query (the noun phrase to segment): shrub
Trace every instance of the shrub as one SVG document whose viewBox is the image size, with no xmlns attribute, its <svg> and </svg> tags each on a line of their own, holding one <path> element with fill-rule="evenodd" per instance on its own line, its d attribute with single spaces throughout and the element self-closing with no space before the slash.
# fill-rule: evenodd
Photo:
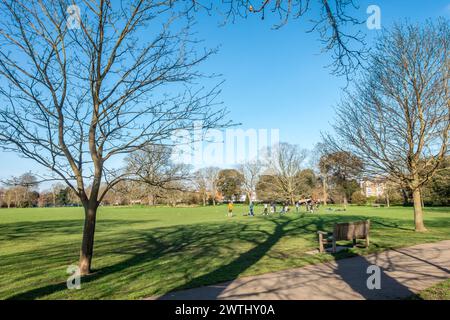
<svg viewBox="0 0 450 320">
<path fill-rule="evenodd" d="M 352 195 L 351 199 L 351 203 L 353 204 L 360 205 L 366 205 L 367 201 L 367 198 L 359 191 L 355 191 Z"/>
</svg>

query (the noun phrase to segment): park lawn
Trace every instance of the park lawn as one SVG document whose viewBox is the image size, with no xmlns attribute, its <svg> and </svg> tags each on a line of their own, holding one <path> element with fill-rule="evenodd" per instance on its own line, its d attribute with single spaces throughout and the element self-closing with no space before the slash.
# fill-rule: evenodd
<svg viewBox="0 0 450 320">
<path fill-rule="evenodd" d="M 66 285 L 66 270 L 69 265 L 77 263 L 83 223 L 83 213 L 81 208 L 0 209 L 0 299 L 136 299 L 159 295 L 172 291 L 230 280 L 238 277 L 264 273 L 326 261 L 356 254 L 365 254 L 392 248 L 450 239 L 450 208 L 427 208 L 424 215 L 428 233 L 417 233 L 413 231 L 413 208 L 394 207 L 390 208 L 351 207 L 345 212 L 334 212 L 321 209 L 319 213 L 311 214 L 290 213 L 281 217 L 277 214 L 267 217 L 259 215 L 262 210 L 261 206 L 256 207 L 257 217 L 242 216 L 247 209 L 243 206 L 235 206 L 235 218 L 226 218 L 226 206 L 209 207 L 178 208 L 158 207 L 103 207 L 99 210 L 93 264 L 95 273 L 82 279 L 82 290 L 67 290 Z M 325 254 L 310 255 L 305 252 L 317 248 L 316 230 L 332 230 L 333 223 L 370 218 L 372 222 L 371 245 L 369 249 L 355 248 L 335 255 Z"/>
</svg>

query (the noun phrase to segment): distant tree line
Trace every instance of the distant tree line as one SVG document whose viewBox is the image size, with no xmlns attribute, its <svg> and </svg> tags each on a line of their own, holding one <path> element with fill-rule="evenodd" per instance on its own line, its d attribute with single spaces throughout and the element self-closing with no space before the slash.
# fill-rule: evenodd
<svg viewBox="0 0 450 320">
<path fill-rule="evenodd" d="M 359 205 L 376 204 L 409 206 L 413 204 L 413 194 L 408 188 L 385 177 L 377 178 L 384 186 L 382 196 L 366 197 L 359 183 L 367 178 L 361 161 L 353 155 L 343 152 L 327 153 L 325 149 L 319 152 L 323 145 L 319 144 L 313 152 L 300 149 L 296 146 L 284 143 L 267 159 L 260 161 L 250 161 L 229 169 L 223 169 L 216 167 L 207 167 L 194 171 L 189 166 L 174 164 L 169 157 L 160 157 L 158 163 L 153 157 L 150 162 L 141 151 L 128 157 L 128 165 L 135 166 L 139 164 L 151 180 L 127 180 L 117 184 L 103 200 L 102 205 L 120 206 L 124 205 L 175 206 L 197 205 L 206 206 L 231 201 L 248 203 L 253 200 L 267 203 L 274 202 L 292 204 L 303 199 L 312 199 L 326 205 L 331 203 L 345 205 L 350 204 Z M 82 205 L 79 199 L 70 188 L 61 183 L 54 184 L 49 188 L 40 190 L 38 178 L 29 171 L 22 175 L 8 179 L 0 189 L 0 207 L 9 208 L 78 206 Z M 446 157 L 430 181 L 422 187 L 421 192 L 423 201 L 422 206 L 450 206 L 450 157 Z"/>
</svg>

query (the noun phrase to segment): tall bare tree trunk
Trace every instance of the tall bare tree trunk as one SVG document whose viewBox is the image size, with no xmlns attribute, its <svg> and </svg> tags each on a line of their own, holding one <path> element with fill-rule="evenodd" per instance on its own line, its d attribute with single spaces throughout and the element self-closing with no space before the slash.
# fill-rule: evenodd
<svg viewBox="0 0 450 320">
<path fill-rule="evenodd" d="M 348 200 L 346 195 L 344 195 L 343 199 L 343 203 L 345 210 L 347 208 Z"/>
<path fill-rule="evenodd" d="M 388 209 L 390 206 L 390 201 L 389 194 L 386 193 L 386 205 Z"/>
<path fill-rule="evenodd" d="M 415 229 L 415 231 L 420 232 L 428 231 L 427 230 L 424 225 L 423 218 L 423 214 L 421 196 L 419 188 L 415 188 L 413 192 L 414 213 Z"/>
<path fill-rule="evenodd" d="M 322 184 L 323 192 L 322 190 L 323 196 L 323 205 L 326 206 L 327 204 L 327 200 L 328 196 L 327 191 L 327 184 L 326 179 L 324 176 L 322 180 Z"/>
<path fill-rule="evenodd" d="M 422 208 L 425 208 L 423 195 L 422 194 L 422 190 L 420 187 L 419 191 L 420 191 L 421 204 Z"/>
<path fill-rule="evenodd" d="M 403 206 L 407 206 L 409 201 L 409 199 L 407 193 L 405 189 L 402 189 L 401 192 L 402 192 L 403 202 Z"/>
<path fill-rule="evenodd" d="M 96 216 L 98 205 L 96 204 L 86 204 L 85 207 L 85 222 L 84 226 L 82 244 L 80 254 L 80 258 L 79 265 L 81 274 L 84 275 L 91 273 L 91 263 L 93 255 L 94 239 L 96 220 Z"/>
</svg>

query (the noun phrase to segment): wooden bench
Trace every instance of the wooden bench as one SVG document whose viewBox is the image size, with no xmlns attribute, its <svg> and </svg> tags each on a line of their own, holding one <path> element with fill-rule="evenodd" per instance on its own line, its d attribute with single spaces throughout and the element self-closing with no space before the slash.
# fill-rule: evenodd
<svg viewBox="0 0 450 320">
<path fill-rule="evenodd" d="M 324 252 L 324 245 L 325 245 L 331 242 L 332 244 L 332 252 L 335 253 L 336 251 L 336 242 L 342 240 L 353 240 L 353 246 L 357 245 L 356 244 L 356 239 L 365 239 L 366 244 L 366 248 L 369 246 L 370 219 L 365 221 L 361 221 L 342 223 L 335 223 L 333 233 L 329 233 L 321 231 L 318 231 L 319 243 L 319 250 L 321 253 Z"/>
</svg>

